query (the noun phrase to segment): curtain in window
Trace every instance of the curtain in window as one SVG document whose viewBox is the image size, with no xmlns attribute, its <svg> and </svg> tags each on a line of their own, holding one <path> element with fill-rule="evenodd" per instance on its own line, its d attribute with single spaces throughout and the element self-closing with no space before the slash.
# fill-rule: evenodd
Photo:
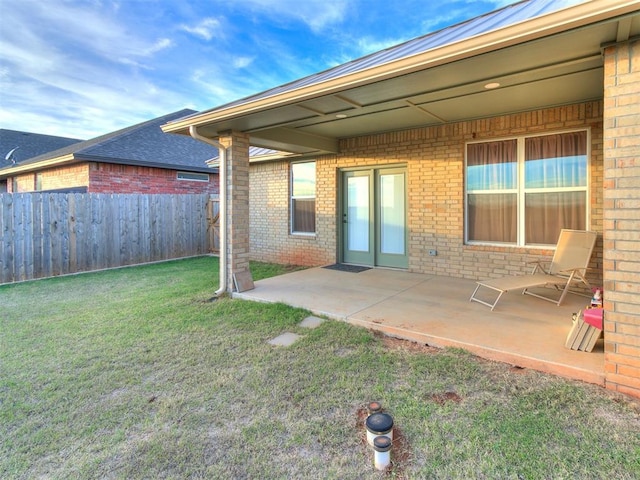
<svg viewBox="0 0 640 480">
<path fill-rule="evenodd" d="M 471 191 L 476 190 L 499 190 L 512 189 L 516 187 L 517 173 L 517 140 L 512 140 L 481 143 L 468 145 L 467 164 L 467 189 Z"/>
<path fill-rule="evenodd" d="M 515 243 L 517 240 L 517 200 L 515 194 L 505 194 L 475 195 L 471 194 L 468 198 L 468 224 L 469 240 L 478 241 L 509 243 Z"/>
<path fill-rule="evenodd" d="M 295 232 L 300 232 L 311 233 L 315 232 L 315 199 L 293 199 L 293 206 L 294 210 L 293 215 L 293 223 L 294 221 L 293 230 Z"/>
<path fill-rule="evenodd" d="M 587 166 L 586 156 L 587 152 L 587 140 L 586 131 L 527 138 L 525 144 L 525 188 L 564 188 L 582 186 L 586 186 Z"/>
<path fill-rule="evenodd" d="M 467 156 L 467 190 L 471 192 L 468 196 L 468 239 L 472 241 L 481 241 L 507 243 L 517 243 L 517 195 L 503 190 L 513 190 L 517 185 L 517 140 L 502 141 L 473 144 L 468 145 Z"/>
<path fill-rule="evenodd" d="M 293 163 L 291 167 L 292 193 L 291 203 L 292 213 L 292 231 L 302 233 L 315 233 L 315 209 L 316 167 L 315 162 L 306 162 L 304 163 Z"/>
<path fill-rule="evenodd" d="M 586 190 L 576 191 L 558 191 L 578 187 L 587 187 L 587 136 L 585 131 L 527 138 L 525 144 L 525 243 L 530 244 L 555 244 L 562 228 L 576 229 L 586 229 Z M 532 189 L 553 189 L 557 191 L 544 192 L 526 192 Z"/>
<path fill-rule="evenodd" d="M 574 192 L 534 193 L 525 195 L 526 244 L 537 244 L 556 245 L 561 229 L 566 228 L 582 230 L 586 229 L 586 192 L 578 191 Z"/>
</svg>

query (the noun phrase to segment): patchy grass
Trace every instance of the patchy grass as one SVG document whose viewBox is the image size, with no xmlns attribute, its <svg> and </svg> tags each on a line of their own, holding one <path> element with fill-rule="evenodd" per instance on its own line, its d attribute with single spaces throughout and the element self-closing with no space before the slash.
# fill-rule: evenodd
<svg viewBox="0 0 640 480">
<path fill-rule="evenodd" d="M 0 286 L 0 478 L 326 478 L 354 479 L 401 478 L 640 478 L 640 415 L 637 403 L 593 386 L 479 359 L 459 349 L 437 350 L 386 338 L 341 322 L 328 321 L 312 331 L 298 326 L 309 312 L 279 304 L 264 304 L 228 299 L 209 301 L 217 286 L 217 258 L 201 258 L 10 285 Z M 392 470 L 385 474 L 374 471 L 372 451 L 365 445 L 364 407 L 371 399 L 379 400 L 395 420 Z M 286 331 L 302 334 L 304 338 L 289 348 L 271 347 L 266 341 Z M 254 280 L 285 272 L 291 268 L 253 263 Z"/>
</svg>

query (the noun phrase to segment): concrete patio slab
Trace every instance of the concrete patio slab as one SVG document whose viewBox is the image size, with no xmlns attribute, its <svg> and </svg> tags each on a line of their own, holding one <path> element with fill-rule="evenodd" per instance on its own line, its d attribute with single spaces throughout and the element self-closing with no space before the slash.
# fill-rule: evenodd
<svg viewBox="0 0 640 480">
<path fill-rule="evenodd" d="M 565 342 L 572 325 L 572 313 L 585 308 L 589 299 L 569 294 L 561 307 L 534 297 L 512 292 L 505 294 L 493 312 L 487 307 L 476 302 L 469 302 L 469 298 L 475 287 L 475 281 L 448 277 L 409 273 L 405 271 L 385 269 L 372 269 L 358 273 L 344 272 L 320 268 L 311 268 L 255 282 L 255 290 L 234 294 L 235 298 L 267 302 L 280 302 L 307 309 L 316 315 L 342 320 L 394 336 L 434 346 L 464 348 L 482 357 L 602 385 L 604 384 L 604 363 L 603 340 L 599 340 L 592 352 L 575 351 L 565 347 Z"/>
</svg>

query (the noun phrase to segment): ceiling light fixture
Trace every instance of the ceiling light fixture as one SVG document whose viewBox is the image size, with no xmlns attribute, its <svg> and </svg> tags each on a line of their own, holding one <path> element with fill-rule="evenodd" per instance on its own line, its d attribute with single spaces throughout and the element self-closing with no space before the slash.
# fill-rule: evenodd
<svg viewBox="0 0 640 480">
<path fill-rule="evenodd" d="M 500 83 L 496 82 L 491 82 L 484 85 L 485 90 L 486 89 L 493 89 L 497 88 L 501 86 Z"/>
<path fill-rule="evenodd" d="M 347 118 L 347 115 L 345 114 L 336 114 L 336 118 L 341 119 Z"/>
</svg>

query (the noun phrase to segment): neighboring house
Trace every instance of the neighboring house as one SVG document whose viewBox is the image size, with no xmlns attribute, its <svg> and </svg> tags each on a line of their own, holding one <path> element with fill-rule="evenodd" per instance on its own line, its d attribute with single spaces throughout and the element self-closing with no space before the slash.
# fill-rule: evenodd
<svg viewBox="0 0 640 480">
<path fill-rule="evenodd" d="M 33 157 L 65 147 L 83 141 L 79 139 L 32 133 L 5 129 L 0 129 L 0 169 L 7 167 L 11 167 Z M 7 187 L 6 180 L 0 180 L 0 192 L 7 192 Z"/>
<path fill-rule="evenodd" d="M 228 151 L 225 168 L 231 189 L 221 194 L 227 200 L 226 262 L 222 263 L 221 284 L 230 290 L 233 276 L 248 269 L 248 259 L 317 265 L 339 262 L 401 268 L 413 272 L 476 279 L 523 272 L 525 261 L 550 257 L 560 228 L 590 229 L 600 233 L 588 278 L 604 288 L 606 387 L 640 397 L 640 69 L 640 5 L 639 1 L 599 0 L 566 3 L 549 0 L 528 0 L 262 93 L 170 123 L 163 131 L 212 137 Z M 249 164 L 248 145 L 293 152 L 299 158 Z"/>
<path fill-rule="evenodd" d="M 89 140 L 76 143 L 0 168 L 0 181 L 5 181 L 8 192 L 55 191 L 60 192 L 186 194 L 191 193 L 218 193 L 218 180 L 217 169 L 211 168 L 205 163 L 218 155 L 218 149 L 188 137 L 163 133 L 160 126 L 165 123 L 195 113 L 193 110 L 186 109 Z"/>
</svg>

